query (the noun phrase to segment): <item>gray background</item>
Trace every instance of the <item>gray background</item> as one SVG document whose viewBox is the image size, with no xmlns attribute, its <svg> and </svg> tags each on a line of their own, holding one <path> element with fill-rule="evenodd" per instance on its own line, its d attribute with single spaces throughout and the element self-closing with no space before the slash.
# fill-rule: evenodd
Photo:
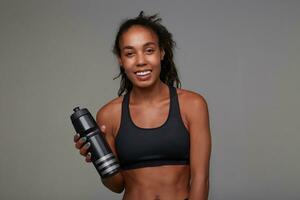
<svg viewBox="0 0 300 200">
<path fill-rule="evenodd" d="M 168 29 L 172 32 L 178 45 L 175 57 L 183 88 L 198 92 L 206 98 L 209 106 L 213 144 L 211 163 L 211 182 L 210 199 L 219 200 L 243 200 L 284 199 L 293 200 L 300 199 L 299 171 L 300 167 L 299 152 L 299 136 L 300 68 L 300 1 L 134 1 L 127 0 L 119 1 L 6 1 L 0 0 L 0 88 L 1 92 L 0 123 L 1 138 L 0 143 L 0 199 L 121 199 L 122 194 L 112 193 L 102 185 L 96 172 L 91 164 L 86 164 L 74 147 L 73 140 L 74 131 L 69 119 L 73 106 L 78 105 L 88 107 L 94 115 L 101 106 L 117 95 L 119 80 L 111 80 L 118 72 L 117 62 L 111 51 L 117 27 L 123 18 L 136 16 L 142 9 L 148 14 L 159 13 Z"/>
</svg>

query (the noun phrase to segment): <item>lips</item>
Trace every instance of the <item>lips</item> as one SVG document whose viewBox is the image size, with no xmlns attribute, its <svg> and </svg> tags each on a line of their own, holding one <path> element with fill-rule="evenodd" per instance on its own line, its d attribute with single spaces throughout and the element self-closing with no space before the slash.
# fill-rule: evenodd
<svg viewBox="0 0 300 200">
<path fill-rule="evenodd" d="M 145 81 L 151 78 L 151 76 L 152 70 L 145 70 L 141 71 L 142 70 L 135 72 L 136 76 L 139 81 Z"/>
<path fill-rule="evenodd" d="M 136 75 L 139 76 L 145 76 L 151 73 L 153 71 L 149 69 L 145 69 L 147 70 L 140 70 L 135 72 Z"/>
<path fill-rule="evenodd" d="M 152 72 L 148 70 L 149 71 L 137 72 L 136 75 L 140 76 L 144 76 L 150 74 Z"/>
</svg>

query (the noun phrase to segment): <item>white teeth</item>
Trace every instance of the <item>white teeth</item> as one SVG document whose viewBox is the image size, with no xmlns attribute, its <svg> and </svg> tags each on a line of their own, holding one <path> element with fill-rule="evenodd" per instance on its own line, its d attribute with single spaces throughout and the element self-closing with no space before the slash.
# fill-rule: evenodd
<svg viewBox="0 0 300 200">
<path fill-rule="evenodd" d="M 152 71 L 149 70 L 147 71 L 137 72 L 136 74 L 139 76 L 143 76 L 148 74 Z"/>
</svg>

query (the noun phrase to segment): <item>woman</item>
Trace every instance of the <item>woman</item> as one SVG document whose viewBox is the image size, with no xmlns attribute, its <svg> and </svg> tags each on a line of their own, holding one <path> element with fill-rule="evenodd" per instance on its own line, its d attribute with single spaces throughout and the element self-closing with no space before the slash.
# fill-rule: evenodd
<svg viewBox="0 0 300 200">
<path fill-rule="evenodd" d="M 119 97 L 104 105 L 97 113 L 96 120 L 112 150 L 119 161 L 122 169 L 120 173 L 106 179 L 102 179 L 103 184 L 113 192 L 120 193 L 125 189 L 123 200 L 182 200 L 186 199 L 193 200 L 204 200 L 208 198 L 209 184 L 209 165 L 211 149 L 211 142 L 208 111 L 206 101 L 200 94 L 179 88 L 180 84 L 173 59 L 173 52 L 174 42 L 171 35 L 164 26 L 160 24 L 160 19 L 155 15 L 146 17 L 142 11 L 138 17 L 126 21 L 121 25 L 117 35 L 114 48 L 120 67 L 121 85 L 118 93 Z M 88 152 L 89 144 L 84 145 L 86 138 L 80 138 L 77 134 L 74 138 L 76 148 L 80 150 L 80 154 L 86 157 L 86 162 L 91 162 L 91 156 Z M 177 88 L 173 87 L 175 83 Z"/>
</svg>

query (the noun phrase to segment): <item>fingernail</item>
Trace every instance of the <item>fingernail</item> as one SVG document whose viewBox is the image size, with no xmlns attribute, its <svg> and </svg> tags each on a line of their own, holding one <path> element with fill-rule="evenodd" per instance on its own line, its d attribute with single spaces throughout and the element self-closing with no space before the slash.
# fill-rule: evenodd
<svg viewBox="0 0 300 200">
<path fill-rule="evenodd" d="M 86 142 L 87 138 L 86 137 L 82 137 L 81 140 L 82 142 Z"/>
<path fill-rule="evenodd" d="M 90 147 L 90 143 L 88 142 L 89 143 L 85 144 L 85 148 L 88 149 Z"/>
</svg>

